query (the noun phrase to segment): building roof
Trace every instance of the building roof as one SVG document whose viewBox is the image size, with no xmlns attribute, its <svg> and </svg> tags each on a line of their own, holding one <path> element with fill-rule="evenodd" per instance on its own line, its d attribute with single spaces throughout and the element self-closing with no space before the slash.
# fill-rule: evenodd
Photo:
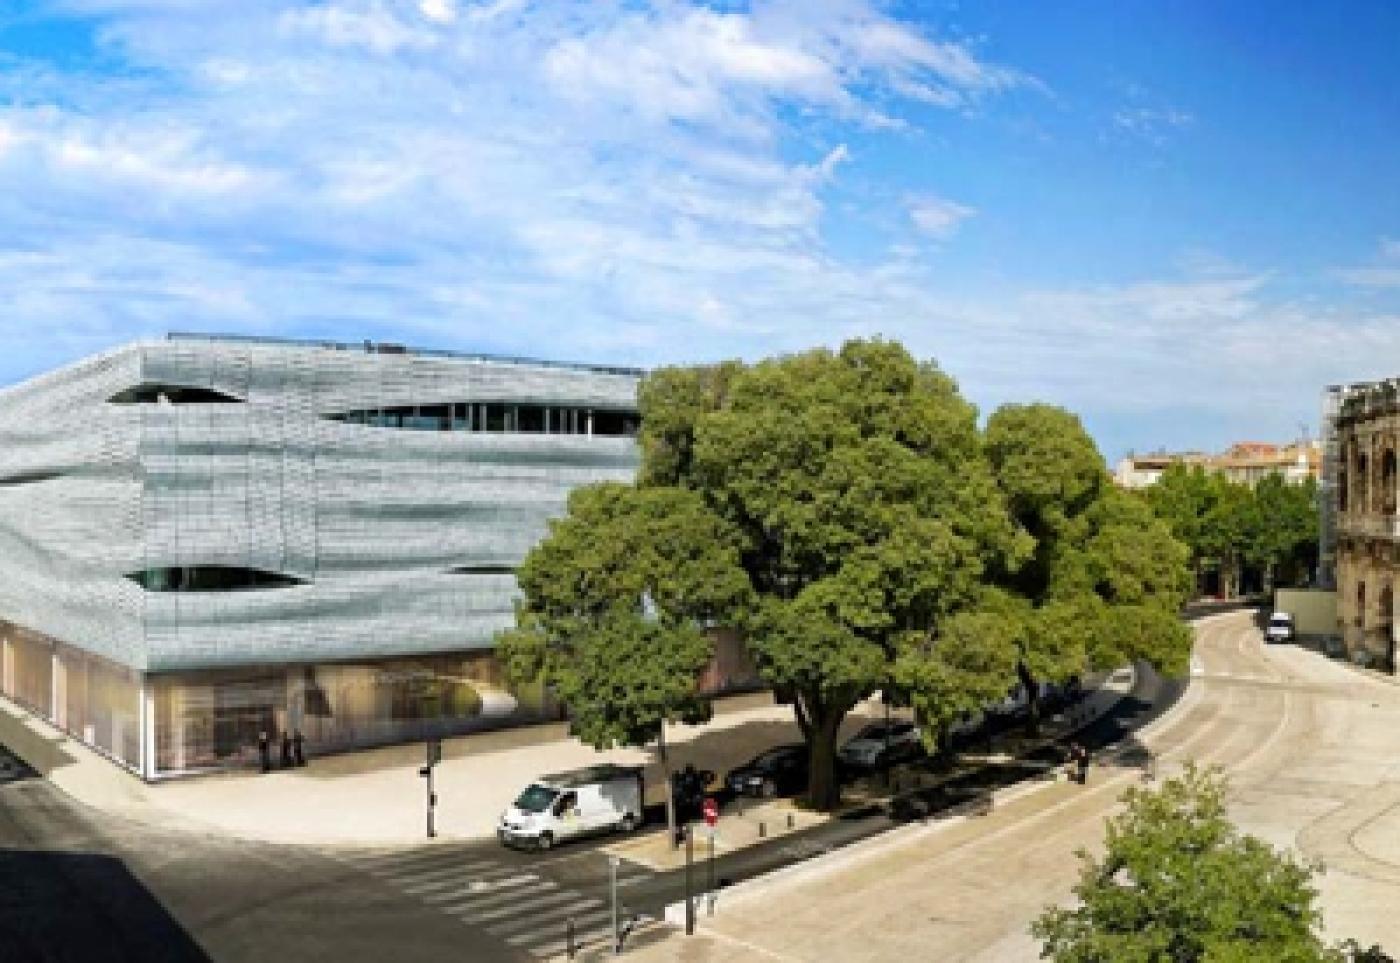
<svg viewBox="0 0 1400 963">
<path fill-rule="evenodd" d="M 203 342 L 295 347 L 375 354 L 454 359 L 469 361 L 525 365 L 639 377 L 647 374 L 645 369 L 632 367 L 565 362 L 519 356 L 412 347 L 397 343 L 366 340 L 354 342 L 276 337 L 269 336 L 186 332 L 171 332 L 166 335 L 169 341 Z"/>
</svg>

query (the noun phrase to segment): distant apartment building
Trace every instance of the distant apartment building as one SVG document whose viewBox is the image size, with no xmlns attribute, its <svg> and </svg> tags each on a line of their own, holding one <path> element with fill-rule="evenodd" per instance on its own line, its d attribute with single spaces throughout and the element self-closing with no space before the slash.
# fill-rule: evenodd
<svg viewBox="0 0 1400 963">
<path fill-rule="evenodd" d="M 1168 467 L 1175 464 L 1200 467 L 1208 472 L 1220 474 L 1232 481 L 1252 486 L 1271 474 L 1280 474 L 1288 483 L 1303 483 L 1307 478 L 1320 479 L 1323 458 L 1322 445 L 1316 442 L 1305 441 L 1282 445 L 1262 442 L 1240 442 L 1233 445 L 1225 452 L 1213 455 L 1200 452 L 1155 452 L 1141 455 L 1129 454 L 1115 465 L 1114 480 L 1121 488 L 1135 489 L 1149 487 L 1157 482 Z"/>
</svg>

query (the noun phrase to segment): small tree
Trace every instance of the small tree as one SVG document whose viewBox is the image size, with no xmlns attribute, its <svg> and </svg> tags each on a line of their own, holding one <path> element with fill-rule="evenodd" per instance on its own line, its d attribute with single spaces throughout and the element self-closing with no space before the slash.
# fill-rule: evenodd
<svg viewBox="0 0 1400 963">
<path fill-rule="evenodd" d="M 1041 957 L 1069 963 L 1135 961 L 1336 961 L 1349 958 L 1343 950 L 1326 948 L 1318 933 L 1321 922 L 1313 879 L 1318 867 L 1277 851 L 1259 839 L 1239 833 L 1225 815 L 1225 780 L 1218 770 L 1202 770 L 1192 766 L 1157 790 L 1129 789 L 1124 811 L 1108 820 L 1105 855 L 1099 860 L 1080 850 L 1082 868 L 1075 894 L 1081 904 L 1072 909 L 1050 908 L 1032 924 L 1031 933 L 1043 942 Z"/>
<path fill-rule="evenodd" d="M 517 575 L 525 599 L 517 607 L 517 626 L 497 637 L 498 652 L 512 681 L 543 681 L 558 693 L 569 709 L 571 732 L 597 749 L 655 743 L 667 781 L 667 825 L 674 831 L 674 814 L 663 728 L 667 722 L 701 723 L 710 717 L 710 704 L 699 689 L 699 676 L 712 656 L 713 644 L 702 626 L 717 621 L 739 625 L 749 592 L 731 533 L 692 492 L 676 489 L 639 489 L 613 482 L 578 489 L 570 496 L 567 516 L 551 523 L 549 535 L 528 554 Z"/>
</svg>

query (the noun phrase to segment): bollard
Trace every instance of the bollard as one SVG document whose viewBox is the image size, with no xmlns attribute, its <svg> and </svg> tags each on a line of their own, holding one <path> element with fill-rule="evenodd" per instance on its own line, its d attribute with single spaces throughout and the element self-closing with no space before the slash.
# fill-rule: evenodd
<svg viewBox="0 0 1400 963">
<path fill-rule="evenodd" d="M 566 922 L 566 954 L 568 959 L 573 959 L 576 953 L 575 938 L 575 926 L 573 918 L 569 917 Z"/>
<path fill-rule="evenodd" d="M 794 814 L 790 812 L 787 815 L 787 828 L 791 831 L 794 827 Z"/>
<path fill-rule="evenodd" d="M 766 824 L 764 821 L 760 821 L 758 825 L 758 838 L 766 838 Z"/>
</svg>

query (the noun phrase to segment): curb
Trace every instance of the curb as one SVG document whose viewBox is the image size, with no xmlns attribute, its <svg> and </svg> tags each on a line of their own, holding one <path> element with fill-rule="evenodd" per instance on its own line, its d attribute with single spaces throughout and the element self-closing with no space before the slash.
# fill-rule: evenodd
<svg viewBox="0 0 1400 963">
<path fill-rule="evenodd" d="M 958 804 L 943 811 L 941 818 L 932 823 L 913 823 L 886 831 L 876 836 L 781 867 L 726 888 L 715 895 L 713 915 L 719 915 L 721 903 L 742 902 L 760 896 L 774 886 L 833 871 L 878 855 L 886 851 L 965 822 L 982 814 L 989 798 L 993 806 L 1006 804 L 1057 784 L 1060 780 L 1031 777 L 1024 781 L 992 792 L 987 797 Z M 684 926 L 686 902 L 682 900 L 667 905 L 662 915 L 664 923 L 679 927 Z M 1066 731 L 1060 738 L 1076 733 L 1097 721 L 1124 698 L 1126 694 L 1117 694 L 1104 708 Z M 708 893 L 692 896 L 697 920 L 702 919 L 708 900 Z M 1160 722 L 1176 710 L 1174 706 L 1149 725 Z M 1056 740 L 1047 740 L 1042 746 Z"/>
<path fill-rule="evenodd" d="M 714 907 L 718 916 L 721 903 L 743 902 L 762 895 L 774 886 L 837 870 L 878 855 L 888 850 L 961 824 L 978 815 L 985 805 L 983 801 L 969 802 L 945 809 L 946 816 L 931 824 L 916 823 L 886 831 L 878 836 L 800 861 L 726 888 L 715 896 Z M 1199 702 L 1201 687 L 1193 683 L 1193 675 L 1188 675 L 1186 688 L 1171 708 L 1129 735 L 1139 741 L 1179 722 L 1185 712 Z M 1032 779 L 990 793 L 992 805 L 1007 804 L 1054 786 L 1058 780 Z M 675 927 L 684 925 L 686 902 L 682 900 L 666 906 L 662 919 Z M 1192 627 L 1238 615 L 1238 609 L 1201 615 L 1187 621 Z M 1098 751 L 1102 758 L 1120 758 L 1126 749 L 1121 742 Z M 706 904 L 707 893 L 693 897 L 698 921 Z M 1090 725 L 1109 710 L 1105 710 L 1064 733 L 1069 735 Z M 1121 700 L 1121 695 L 1109 707 Z"/>
</svg>

